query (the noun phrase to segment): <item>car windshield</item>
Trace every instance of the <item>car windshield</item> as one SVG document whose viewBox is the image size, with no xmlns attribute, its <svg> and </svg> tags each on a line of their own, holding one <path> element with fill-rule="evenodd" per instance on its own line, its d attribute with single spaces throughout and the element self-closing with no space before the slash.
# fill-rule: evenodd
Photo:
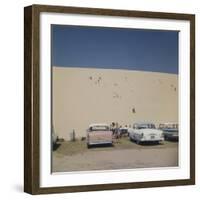
<svg viewBox="0 0 200 200">
<path fill-rule="evenodd" d="M 92 128 L 91 126 L 89 130 L 92 131 L 108 131 L 109 129 L 109 127 L 107 126 L 92 126 Z"/>
<path fill-rule="evenodd" d="M 178 125 L 176 124 L 168 124 L 163 126 L 165 127 L 163 128 L 172 129 L 177 129 L 178 127 Z"/>
<path fill-rule="evenodd" d="M 138 124 L 138 129 L 146 129 L 150 128 L 151 129 L 155 129 L 155 125 L 153 124 L 140 124 L 139 126 Z"/>
</svg>

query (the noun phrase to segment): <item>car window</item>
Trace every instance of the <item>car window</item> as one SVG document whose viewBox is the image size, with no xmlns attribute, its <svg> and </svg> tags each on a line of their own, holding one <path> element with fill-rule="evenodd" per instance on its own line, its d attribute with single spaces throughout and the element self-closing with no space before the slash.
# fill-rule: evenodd
<svg viewBox="0 0 200 200">
<path fill-rule="evenodd" d="M 159 126 L 160 129 L 164 128 L 164 126 L 165 125 L 161 124 Z"/>
<path fill-rule="evenodd" d="M 90 127 L 90 131 L 108 131 L 109 129 L 109 127 L 107 126 L 92 126 L 94 127 Z"/>
<path fill-rule="evenodd" d="M 149 127 L 146 126 L 138 126 L 138 129 L 145 129 Z"/>
<path fill-rule="evenodd" d="M 137 129 L 137 125 L 133 125 L 133 129 Z"/>
<path fill-rule="evenodd" d="M 178 125 L 176 124 L 166 124 L 164 127 L 164 128 L 169 129 L 177 129 L 178 127 Z"/>
<path fill-rule="evenodd" d="M 142 124 L 138 126 L 138 129 L 149 129 L 147 128 L 155 129 L 155 125 L 153 124 Z"/>
</svg>

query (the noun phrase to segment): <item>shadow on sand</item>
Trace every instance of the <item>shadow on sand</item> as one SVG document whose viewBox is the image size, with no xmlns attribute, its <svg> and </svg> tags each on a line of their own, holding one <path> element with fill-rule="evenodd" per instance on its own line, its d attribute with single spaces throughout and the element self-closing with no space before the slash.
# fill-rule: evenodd
<svg viewBox="0 0 200 200">
<path fill-rule="evenodd" d="M 164 145 L 164 143 L 156 141 L 143 141 L 145 142 L 141 142 L 137 145 L 146 146 L 153 146 Z M 136 143 L 136 142 L 135 141 L 135 143 Z"/>
<path fill-rule="evenodd" d="M 53 145 L 53 151 L 55 151 L 59 148 L 61 144 L 57 143 Z"/>
<path fill-rule="evenodd" d="M 88 148 L 92 149 L 91 148 L 93 149 L 98 148 L 106 148 L 104 147 L 109 148 L 114 147 L 114 145 L 112 144 L 96 144 L 94 145 L 90 145 Z"/>
</svg>

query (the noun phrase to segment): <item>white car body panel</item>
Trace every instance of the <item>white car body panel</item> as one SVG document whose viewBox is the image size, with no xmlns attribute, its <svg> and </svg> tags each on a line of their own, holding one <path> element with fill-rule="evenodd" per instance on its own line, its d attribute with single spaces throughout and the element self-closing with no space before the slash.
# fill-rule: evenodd
<svg viewBox="0 0 200 200">
<path fill-rule="evenodd" d="M 158 130 L 153 128 L 145 128 L 139 129 L 129 128 L 128 131 L 130 139 L 135 141 L 138 142 L 145 142 L 150 141 L 148 142 L 153 141 L 151 142 L 155 141 L 159 142 L 164 140 L 163 134 L 162 130 Z"/>
</svg>

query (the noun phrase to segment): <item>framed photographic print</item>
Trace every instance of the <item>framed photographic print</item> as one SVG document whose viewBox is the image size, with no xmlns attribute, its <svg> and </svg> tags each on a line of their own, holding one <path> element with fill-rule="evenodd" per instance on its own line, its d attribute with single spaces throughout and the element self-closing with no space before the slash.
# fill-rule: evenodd
<svg viewBox="0 0 200 200">
<path fill-rule="evenodd" d="M 24 191 L 33 194 L 72 192 L 165 186 L 186 185 L 195 184 L 195 16 L 190 14 L 151 12 L 87 8 L 40 5 L 33 5 L 25 8 L 24 13 L 24 72 L 25 78 L 24 89 L 25 93 L 24 106 Z"/>
</svg>

